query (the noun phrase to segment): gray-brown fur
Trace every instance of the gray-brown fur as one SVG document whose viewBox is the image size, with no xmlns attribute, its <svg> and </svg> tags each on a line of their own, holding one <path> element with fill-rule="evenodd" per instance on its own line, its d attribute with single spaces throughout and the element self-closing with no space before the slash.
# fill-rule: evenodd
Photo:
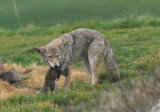
<svg viewBox="0 0 160 112">
<path fill-rule="evenodd" d="M 4 72 L 4 68 L 2 59 L 0 57 L 0 75 Z"/>
<path fill-rule="evenodd" d="M 68 68 L 61 68 L 63 67 L 54 68 L 50 67 L 45 77 L 45 81 L 44 86 L 42 90 L 42 92 L 47 92 L 49 88 L 53 93 L 53 91 L 57 91 L 58 90 L 58 86 L 56 82 L 56 80 L 57 82 L 59 78 L 62 73 L 65 77 L 66 76 L 68 75 Z"/>
<path fill-rule="evenodd" d="M 22 73 L 14 71 L 10 71 L 6 72 L 0 75 L 0 78 L 5 81 L 7 81 L 11 84 L 19 83 L 22 79 L 24 75 Z"/>
<path fill-rule="evenodd" d="M 116 81 L 120 79 L 120 73 L 117 61 L 115 57 L 114 56 L 113 51 L 110 44 L 109 45 L 109 41 L 104 38 L 100 33 L 94 30 L 89 29 L 85 28 L 81 28 L 68 33 L 63 35 L 58 38 L 53 40 L 44 47 L 43 48 L 45 49 L 37 48 L 36 47 L 36 51 L 39 53 L 41 53 L 43 61 L 51 66 L 55 67 L 54 66 L 53 63 L 47 63 L 53 59 L 57 60 L 57 62 L 53 62 L 61 66 L 66 67 L 70 66 L 76 63 L 76 62 L 83 61 L 84 64 L 91 75 L 92 77 L 92 85 L 96 84 L 98 82 L 97 69 L 98 64 L 103 58 L 104 66 L 105 64 L 105 69 L 106 71 L 113 80 L 114 81 Z M 58 57 L 53 56 L 52 58 L 49 58 L 48 54 L 56 54 L 57 56 Z M 54 52 L 49 52 L 49 51 L 53 51 Z M 54 49 L 54 51 L 52 50 L 50 49 Z"/>
</svg>

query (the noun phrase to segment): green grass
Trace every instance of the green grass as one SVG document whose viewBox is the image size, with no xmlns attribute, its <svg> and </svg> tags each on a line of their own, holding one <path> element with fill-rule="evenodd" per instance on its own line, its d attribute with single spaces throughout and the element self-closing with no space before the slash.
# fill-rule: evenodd
<svg viewBox="0 0 160 112">
<path fill-rule="evenodd" d="M 32 23 L 39 26 L 52 26 L 58 24 L 71 23 L 79 21 L 82 21 L 100 19 L 107 20 L 105 19 L 117 18 L 117 17 L 121 18 L 125 16 L 127 16 L 131 13 L 135 13 L 139 15 L 147 14 L 155 16 L 160 16 L 159 12 L 160 8 L 159 6 L 160 2 L 159 0 L 115 0 L 117 1 L 109 0 L 66 0 L 15 0 L 16 5 L 20 15 L 21 21 L 23 26 L 25 26 Z M 18 28 L 19 26 L 16 17 L 14 13 L 14 8 L 12 2 L 12 0 L 9 1 L 5 0 L 1 0 L 0 3 L 0 27 L 10 29 Z"/>
<path fill-rule="evenodd" d="M 33 51 L 33 47 L 42 46 L 46 45 L 51 40 L 58 37 L 63 34 L 73 30 L 77 28 L 84 27 L 91 28 L 96 30 L 100 32 L 104 37 L 110 41 L 116 57 L 118 61 L 121 73 L 121 81 L 117 83 L 113 83 L 101 68 L 98 72 L 100 79 L 100 83 L 92 87 L 88 83 L 84 83 L 83 81 L 79 80 L 71 84 L 70 91 L 66 92 L 62 89 L 61 89 L 55 94 L 50 93 L 46 94 L 39 94 L 35 96 L 29 94 L 26 96 L 24 95 L 14 96 L 8 99 L 0 101 L 0 109 L 3 109 L 3 111 L 12 112 L 27 111 L 25 112 L 36 111 L 45 111 L 43 112 L 52 111 L 59 112 L 63 111 L 70 105 L 76 107 L 77 105 L 82 103 L 81 107 L 82 109 L 85 104 L 88 111 L 92 110 L 92 108 L 97 106 L 97 99 L 97 95 L 99 99 L 101 95 L 105 89 L 110 94 L 114 94 L 118 95 L 117 89 L 121 88 L 129 90 L 136 86 L 130 82 L 136 83 L 138 79 L 146 80 L 150 79 L 149 71 L 153 71 L 155 69 L 156 65 L 160 64 L 159 60 L 160 58 L 159 52 L 160 50 L 159 46 L 160 44 L 160 18 L 146 17 L 143 16 L 139 17 L 130 16 L 127 18 L 117 20 L 103 21 L 98 21 L 79 22 L 72 25 L 65 24 L 46 28 L 44 27 L 38 27 L 30 25 L 24 28 L 19 29 L 15 30 L 8 30 L 0 29 L 0 55 L 5 63 L 12 62 L 20 63 L 24 66 L 36 63 L 41 65 L 44 63 L 40 62 L 40 57 Z M 77 67 L 81 67 L 83 63 L 79 63 L 74 66 Z M 100 68 L 104 65 L 100 64 Z"/>
</svg>

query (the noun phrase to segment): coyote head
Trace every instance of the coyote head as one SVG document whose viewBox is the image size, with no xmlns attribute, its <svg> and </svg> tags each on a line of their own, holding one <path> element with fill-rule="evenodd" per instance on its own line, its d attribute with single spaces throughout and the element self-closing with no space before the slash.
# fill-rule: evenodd
<svg viewBox="0 0 160 112">
<path fill-rule="evenodd" d="M 59 62 L 61 61 L 61 54 L 59 53 L 61 53 L 59 49 L 59 47 L 65 44 L 67 42 L 63 42 L 61 43 L 57 44 L 59 45 L 55 45 L 47 47 L 38 47 L 34 48 L 35 51 L 42 56 L 42 61 L 47 64 L 51 66 L 52 68 L 56 68 L 60 66 Z"/>
</svg>

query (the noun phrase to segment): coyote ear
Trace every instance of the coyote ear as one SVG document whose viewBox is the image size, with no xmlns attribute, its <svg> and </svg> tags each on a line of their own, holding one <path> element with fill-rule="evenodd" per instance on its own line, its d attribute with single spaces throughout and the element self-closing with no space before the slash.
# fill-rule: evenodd
<svg viewBox="0 0 160 112">
<path fill-rule="evenodd" d="M 37 53 L 41 55 L 45 53 L 47 49 L 46 47 L 35 47 L 34 49 Z"/>
<path fill-rule="evenodd" d="M 56 47 L 59 47 L 69 42 L 67 41 L 63 41 L 65 42 L 62 42 L 56 45 Z"/>
</svg>

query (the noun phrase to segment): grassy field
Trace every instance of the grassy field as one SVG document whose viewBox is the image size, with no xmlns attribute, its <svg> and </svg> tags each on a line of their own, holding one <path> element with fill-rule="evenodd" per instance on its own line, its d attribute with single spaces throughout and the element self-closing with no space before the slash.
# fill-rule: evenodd
<svg viewBox="0 0 160 112">
<path fill-rule="evenodd" d="M 103 20 L 114 18 L 121 18 L 129 15 L 130 13 L 134 13 L 138 15 L 148 14 L 154 16 L 160 16 L 159 12 L 160 8 L 159 6 L 160 2 L 159 0 L 115 0 L 117 1 L 109 0 L 99 0 L 97 3 L 97 0 L 44 0 L 14 0 L 16 4 L 17 9 L 19 12 L 21 22 L 23 26 L 25 26 L 29 24 L 34 24 L 38 26 L 52 26 L 57 24 L 72 23 L 79 21 L 94 20 L 98 19 Z M 8 1 L 6 0 L 0 0 L 0 27 L 10 29 L 19 28 L 19 25 L 15 15 L 14 7 L 12 3 L 13 0 Z"/>
<path fill-rule="evenodd" d="M 46 28 L 44 27 L 37 27 L 33 25 L 28 25 L 27 27 L 14 30 L 10 30 L 0 29 L 0 56 L 4 60 L 5 66 L 5 71 L 13 69 L 23 73 L 27 69 L 33 68 L 35 70 L 30 73 L 28 78 L 24 81 L 23 80 L 24 88 L 20 89 L 20 90 L 10 86 L 7 82 L 0 81 L 0 88 L 1 90 L 0 95 L 2 99 L 0 101 L 0 110 L 3 112 L 19 112 L 23 111 L 28 112 L 34 111 L 39 112 L 46 112 L 50 111 L 57 112 L 67 111 L 72 112 L 88 111 L 97 112 L 103 112 L 103 110 L 107 110 L 113 112 L 117 112 L 116 108 L 125 109 L 118 112 L 123 112 L 127 109 L 131 112 L 135 112 L 136 108 L 146 110 L 152 106 L 158 102 L 159 94 L 156 90 L 151 89 L 160 87 L 151 82 L 153 79 L 151 75 L 155 69 L 160 63 L 160 19 L 146 16 L 142 16 L 138 17 L 132 15 L 128 17 L 123 19 L 106 21 L 98 21 L 79 22 L 72 25 L 64 24 Z M 74 65 L 75 69 L 73 73 L 73 77 L 71 85 L 70 90 L 66 92 L 61 88 L 60 88 L 58 93 L 54 94 L 50 93 L 44 94 L 39 93 L 39 89 L 43 86 L 43 79 L 48 67 L 47 67 L 40 61 L 40 57 L 33 51 L 33 47 L 42 46 L 46 45 L 50 41 L 55 38 L 63 34 L 73 30 L 81 27 L 85 27 L 94 29 L 98 31 L 103 35 L 110 41 L 116 57 L 118 61 L 121 73 L 121 80 L 116 83 L 111 82 L 109 77 L 104 72 L 103 68 L 103 64 L 101 64 L 98 70 L 98 74 L 100 78 L 100 82 L 92 88 L 89 83 L 89 78 L 84 71 L 85 71 L 81 63 Z M 142 101 L 136 100 L 141 98 L 144 99 L 148 98 L 148 97 L 152 99 L 148 100 L 144 100 Z M 159 83 L 159 78 L 154 78 L 155 82 Z M 64 80 L 59 80 L 60 86 Z M 37 89 L 33 92 L 30 88 Z M 148 92 L 148 89 L 155 93 Z M 137 94 L 139 93 L 145 93 L 143 94 Z M 155 72 L 158 74 L 160 72 Z"/>
</svg>

